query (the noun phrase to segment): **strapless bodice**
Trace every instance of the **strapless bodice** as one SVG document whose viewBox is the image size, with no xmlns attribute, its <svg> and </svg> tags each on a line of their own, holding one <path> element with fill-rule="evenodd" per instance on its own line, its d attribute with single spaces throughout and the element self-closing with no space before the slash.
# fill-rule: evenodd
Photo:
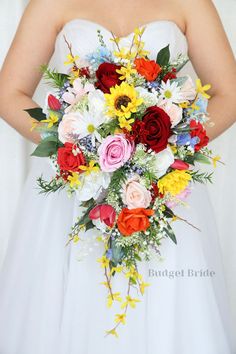
<svg viewBox="0 0 236 354">
<path fill-rule="evenodd" d="M 71 45 L 72 43 L 73 53 L 80 56 L 82 58 L 89 53 L 92 52 L 100 45 L 97 34 L 97 30 L 101 30 L 100 31 L 108 48 L 115 49 L 115 43 L 111 41 L 112 35 L 108 29 L 97 23 L 83 19 L 75 19 L 66 23 L 62 29 L 58 34 L 55 43 L 55 49 L 49 64 L 59 71 L 66 72 L 67 68 L 64 64 L 65 59 L 68 52 L 68 48 L 64 39 L 64 35 Z M 157 52 L 162 48 L 169 44 L 170 48 L 171 59 L 174 59 L 180 53 L 187 54 L 187 41 L 185 36 L 175 22 L 164 20 L 159 20 L 151 22 L 139 27 L 146 27 L 142 37 L 145 44 L 145 49 L 151 52 L 149 56 L 152 59 L 156 59 Z M 120 38 L 120 46 L 129 46 L 132 40 L 132 32 L 126 36 Z"/>
<path fill-rule="evenodd" d="M 67 73 L 68 69 L 64 64 L 69 53 L 68 47 L 65 41 L 64 36 L 72 46 L 73 54 L 78 55 L 82 59 L 88 54 L 94 51 L 100 45 L 97 34 L 97 30 L 99 29 L 108 48 L 112 50 L 115 49 L 115 43 L 110 40 L 112 37 L 112 33 L 108 29 L 101 25 L 92 21 L 83 19 L 75 19 L 66 23 L 56 37 L 55 45 L 53 54 L 48 63 L 49 67 L 63 73 Z M 188 48 L 187 39 L 175 22 L 167 20 L 157 20 L 141 26 L 139 28 L 146 27 L 142 37 L 142 38 L 145 43 L 145 50 L 150 51 L 149 58 L 150 58 L 155 60 L 158 51 L 169 44 L 171 60 L 175 59 L 179 53 L 187 54 Z M 45 98 L 47 95 L 48 87 L 42 77 L 36 89 L 33 98 L 42 107 L 45 103 Z M 127 46 L 129 47 L 132 41 L 133 34 L 131 33 L 126 36 L 122 37 L 120 41 L 120 46 Z M 186 66 L 182 71 L 182 73 L 185 69 L 185 74 L 190 72 L 190 68 Z"/>
</svg>

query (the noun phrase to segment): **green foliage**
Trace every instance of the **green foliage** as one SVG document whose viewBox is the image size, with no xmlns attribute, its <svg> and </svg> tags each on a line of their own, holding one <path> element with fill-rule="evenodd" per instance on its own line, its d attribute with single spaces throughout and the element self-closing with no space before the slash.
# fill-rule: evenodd
<svg viewBox="0 0 236 354">
<path fill-rule="evenodd" d="M 207 164 L 211 164 L 211 162 L 209 158 L 203 154 L 199 152 L 196 152 L 194 156 L 195 161 L 196 161 Z"/>
<path fill-rule="evenodd" d="M 110 190 L 119 195 L 122 188 L 122 186 L 125 182 L 127 178 L 126 177 L 125 171 L 122 169 L 117 169 L 113 174 L 111 178 L 110 186 Z"/>
<path fill-rule="evenodd" d="M 53 179 L 49 182 L 43 179 L 42 176 L 37 179 L 38 186 L 40 187 L 40 194 L 48 194 L 53 192 L 57 192 L 59 190 L 63 189 L 65 186 L 64 182 L 61 179 L 60 181 Z"/>
<path fill-rule="evenodd" d="M 195 161 L 194 155 L 186 155 L 184 161 L 185 162 L 187 162 L 189 164 L 194 165 L 194 161 Z"/>
<path fill-rule="evenodd" d="M 206 156 L 203 154 L 199 152 L 195 152 L 197 153 L 194 153 L 194 155 L 186 155 L 184 159 L 184 161 L 192 165 L 195 165 L 195 162 L 198 162 L 208 164 L 210 165 L 211 163 L 210 159 Z"/>
<path fill-rule="evenodd" d="M 183 62 L 176 66 L 176 71 L 178 72 L 189 62 L 189 58 L 186 58 Z"/>
<path fill-rule="evenodd" d="M 163 48 L 158 52 L 156 61 L 161 67 L 166 66 L 169 64 L 170 57 L 170 53 L 169 46 L 168 44 L 167 46 Z"/>
<path fill-rule="evenodd" d="M 204 184 L 208 182 L 212 183 L 212 180 L 213 172 L 209 173 L 205 172 L 201 173 L 198 171 L 192 171 L 191 174 L 192 178 L 194 182 L 198 182 Z"/>
<path fill-rule="evenodd" d="M 179 87 L 180 85 L 180 87 L 184 85 L 184 84 L 188 78 L 187 76 L 182 76 L 184 77 L 179 77 L 175 79 L 173 79 L 172 78 L 171 83 L 176 82 Z"/>
<path fill-rule="evenodd" d="M 143 174 L 144 174 L 144 177 L 148 180 L 148 184 L 152 184 L 153 182 L 157 180 L 156 174 L 150 170 L 145 170 Z"/>
<path fill-rule="evenodd" d="M 114 134 L 115 130 L 119 127 L 118 124 L 118 120 L 114 118 L 115 119 L 111 119 L 108 123 L 104 123 L 98 130 L 99 134 L 104 138 L 110 135 Z"/>
<path fill-rule="evenodd" d="M 41 141 L 34 151 L 31 155 L 31 156 L 42 157 L 48 157 L 52 155 L 57 153 L 57 151 L 60 146 L 63 146 L 63 144 L 59 142 L 58 137 L 54 135 L 50 135 L 52 136 L 47 137 Z"/>
<path fill-rule="evenodd" d="M 110 246 L 112 250 L 112 261 L 115 265 L 115 266 L 121 262 L 123 258 L 124 254 L 123 248 L 119 245 L 116 244 L 115 240 L 110 239 L 112 240 L 110 241 L 111 245 Z"/>
<path fill-rule="evenodd" d="M 177 243 L 176 237 L 173 230 L 170 225 L 170 224 L 167 223 L 165 228 L 164 229 L 169 238 L 176 244 L 177 244 Z"/>
<path fill-rule="evenodd" d="M 24 111 L 26 111 L 30 116 L 31 117 L 35 119 L 40 122 L 41 121 L 45 119 L 46 119 L 46 115 L 43 112 L 42 108 L 38 107 L 34 108 L 28 109 L 24 109 Z"/>
<path fill-rule="evenodd" d="M 165 210 L 163 212 L 164 216 L 168 218 L 173 218 L 175 215 L 171 209 L 165 205 Z"/>
<path fill-rule="evenodd" d="M 65 82 L 69 80 L 69 76 L 63 73 L 60 73 L 54 69 L 49 69 L 47 65 L 42 65 L 41 68 L 42 73 L 43 71 L 43 76 L 45 80 L 51 82 L 51 86 L 55 88 L 62 88 L 65 83 Z"/>
</svg>

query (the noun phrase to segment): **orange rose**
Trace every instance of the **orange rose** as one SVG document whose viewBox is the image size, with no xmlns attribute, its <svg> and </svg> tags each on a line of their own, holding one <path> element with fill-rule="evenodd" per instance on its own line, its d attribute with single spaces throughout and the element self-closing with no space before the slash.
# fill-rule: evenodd
<svg viewBox="0 0 236 354">
<path fill-rule="evenodd" d="M 117 223 L 119 231 L 125 236 L 130 236 L 132 233 L 140 231 L 144 231 L 150 226 L 150 222 L 149 221 L 148 216 L 152 216 L 154 213 L 154 211 L 150 209 L 139 208 L 133 209 L 124 208 L 121 212 L 118 217 Z"/>
<path fill-rule="evenodd" d="M 154 81 L 162 70 L 160 66 L 153 60 L 147 60 L 143 58 L 138 58 L 136 59 L 135 60 L 135 65 L 138 72 L 140 74 L 145 77 L 147 81 Z"/>
</svg>

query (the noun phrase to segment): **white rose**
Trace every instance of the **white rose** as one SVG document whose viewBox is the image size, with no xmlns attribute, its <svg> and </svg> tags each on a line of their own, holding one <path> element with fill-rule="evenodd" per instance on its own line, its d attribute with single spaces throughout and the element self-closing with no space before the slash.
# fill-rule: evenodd
<svg viewBox="0 0 236 354">
<path fill-rule="evenodd" d="M 177 125 L 181 120 L 182 119 L 183 109 L 177 105 L 175 104 L 168 104 L 164 105 L 163 104 L 162 109 L 169 115 L 171 122 L 171 126 L 173 127 Z"/>
<path fill-rule="evenodd" d="M 180 91 L 183 101 L 187 101 L 192 100 L 195 98 L 196 94 L 196 90 L 193 82 L 190 76 L 188 75 L 187 74 L 187 79 L 184 83 L 180 90 Z"/>
<path fill-rule="evenodd" d="M 156 160 L 155 163 L 154 170 L 155 168 L 155 173 L 158 178 L 162 177 L 166 172 L 169 167 L 174 163 L 174 156 L 172 151 L 168 146 L 167 148 L 160 152 L 155 155 Z"/>
<path fill-rule="evenodd" d="M 92 171 L 89 175 L 83 174 L 81 174 L 81 183 L 76 190 L 77 199 L 80 201 L 86 201 L 92 198 L 96 200 L 99 196 L 101 192 L 109 186 L 110 182 L 110 174 L 99 171 L 98 172 Z"/>
</svg>

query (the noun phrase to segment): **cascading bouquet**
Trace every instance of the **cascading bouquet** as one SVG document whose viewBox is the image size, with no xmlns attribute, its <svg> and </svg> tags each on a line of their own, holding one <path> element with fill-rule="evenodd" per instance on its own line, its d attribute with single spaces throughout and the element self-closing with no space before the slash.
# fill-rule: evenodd
<svg viewBox="0 0 236 354">
<path fill-rule="evenodd" d="M 149 60 L 149 52 L 145 50 L 142 35 L 145 28 L 135 29 L 130 47 L 120 47 L 120 39 L 112 35 L 112 40 L 116 49 L 112 51 L 108 48 L 99 29 L 98 38 L 99 44 L 97 50 L 83 58 L 73 54 L 72 47 L 65 37 L 68 48 L 68 60 L 64 63 L 69 66 L 68 74 L 60 73 L 43 65 L 44 78 L 52 83 L 53 91 L 47 95 L 47 106 L 44 110 L 36 108 L 26 110 L 34 119 L 32 129 L 36 128 L 41 133 L 42 139 L 32 155 L 40 157 L 49 157 L 55 169 L 55 176 L 49 181 L 45 181 L 42 176 L 37 179 L 42 193 L 55 192 L 65 188 L 69 195 L 74 194 L 84 211 L 72 227 L 68 241 L 79 242 L 81 230 L 86 231 L 90 229 L 99 230 L 101 235 L 98 239 L 104 243 L 104 253 L 98 260 L 104 270 L 105 278 L 104 284 L 108 292 L 108 307 L 115 301 L 120 302 L 121 310 L 115 317 L 115 325 L 106 333 L 117 336 L 117 327 L 125 322 L 128 307 L 135 307 L 139 299 L 131 296 L 131 289 L 136 288 L 142 296 L 147 286 L 138 270 L 138 263 L 150 259 L 153 252 L 159 253 L 162 239 L 169 238 L 176 243 L 176 238 L 171 226 L 174 220 L 185 220 L 175 214 L 174 207 L 184 203 L 191 190 L 192 182 L 204 183 L 211 180 L 212 173 L 201 172 L 194 166 L 195 162 L 215 164 L 219 160 L 219 156 L 213 157 L 207 146 L 209 140 L 203 125 L 208 120 L 207 107 L 207 99 L 211 97 L 206 92 L 211 85 L 203 86 L 198 78 L 195 86 L 189 76 L 179 77 L 178 73 L 188 60 L 180 54 L 174 62 L 170 62 L 169 45 L 160 50 L 155 60 Z M 127 292 L 124 299 L 120 292 L 113 292 L 112 279 L 117 272 L 122 273 L 127 281 Z"/>
</svg>

